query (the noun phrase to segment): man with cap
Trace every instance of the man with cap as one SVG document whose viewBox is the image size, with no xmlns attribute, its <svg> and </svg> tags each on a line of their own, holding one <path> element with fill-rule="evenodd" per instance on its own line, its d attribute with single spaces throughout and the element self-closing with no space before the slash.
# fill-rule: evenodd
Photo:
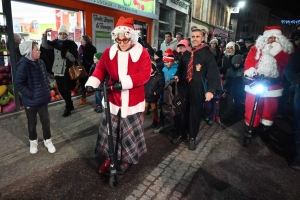
<svg viewBox="0 0 300 200">
<path fill-rule="evenodd" d="M 261 129 L 262 133 L 268 133 L 274 121 L 278 104 L 278 100 L 282 93 L 283 89 L 281 83 L 283 75 L 284 69 L 290 58 L 290 54 L 292 53 L 292 45 L 282 33 L 279 26 L 266 26 L 263 35 L 259 36 L 254 47 L 252 47 L 245 61 L 244 74 L 245 77 L 251 78 L 255 75 L 260 75 L 262 74 L 267 78 L 266 83 L 266 90 L 261 94 L 254 122 L 254 127 L 258 127 L 261 121 Z M 245 87 L 246 94 L 245 109 L 245 122 L 248 129 L 252 113 L 256 93 L 255 88 L 251 88 L 248 84 Z"/>
<path fill-rule="evenodd" d="M 109 85 L 113 85 L 112 89 L 109 93 L 109 102 L 112 127 L 112 135 L 117 146 L 116 154 L 117 159 L 123 163 L 117 169 L 119 174 L 124 174 L 129 169 L 132 164 L 137 164 L 140 158 L 147 150 L 143 130 L 143 125 L 142 114 L 145 109 L 145 99 L 144 84 L 150 79 L 151 69 L 151 62 L 150 57 L 146 49 L 138 42 L 139 34 L 134 28 L 134 22 L 133 18 L 128 18 L 120 17 L 115 27 L 111 33 L 112 38 L 115 43 L 103 52 L 101 59 L 92 75 L 88 80 L 86 84 L 87 91 L 92 91 L 92 88 L 97 88 L 101 82 L 107 81 Z M 95 153 L 105 155 L 106 159 L 99 169 L 99 173 L 104 173 L 109 168 L 110 162 L 109 157 L 108 134 L 105 117 L 103 117 L 103 121 L 100 125 Z"/>
<path fill-rule="evenodd" d="M 53 50 L 54 56 L 52 71 L 54 74 L 58 89 L 61 95 L 65 101 L 65 109 L 62 115 L 64 118 L 70 115 L 72 110 L 74 110 L 73 102 L 71 98 L 71 91 L 76 86 L 76 81 L 72 81 L 69 74 L 68 70 L 72 65 L 78 57 L 77 45 L 74 41 L 68 40 L 68 31 L 66 26 L 62 25 L 58 30 L 58 39 L 51 41 L 47 41 L 47 33 L 52 31 L 52 28 L 47 28 L 42 38 L 42 48 Z"/>
<path fill-rule="evenodd" d="M 210 101 L 217 92 L 218 90 L 222 90 L 219 76 L 218 67 L 213 54 L 212 54 L 208 45 L 201 42 L 205 39 L 205 33 L 201 30 L 196 28 L 192 30 L 191 40 L 192 48 L 191 52 L 186 51 L 189 56 L 189 61 L 181 59 L 179 64 L 177 73 L 174 77 L 179 83 L 181 88 L 183 88 L 183 96 L 185 100 L 185 105 L 183 111 L 184 119 L 180 125 L 183 130 L 182 131 L 181 136 L 177 139 L 182 141 L 182 139 L 185 135 L 184 131 L 187 131 L 189 136 L 189 140 L 187 144 L 189 150 L 196 150 L 196 144 L 195 140 L 197 136 L 199 129 L 201 116 L 203 109 L 203 101 Z"/>
</svg>

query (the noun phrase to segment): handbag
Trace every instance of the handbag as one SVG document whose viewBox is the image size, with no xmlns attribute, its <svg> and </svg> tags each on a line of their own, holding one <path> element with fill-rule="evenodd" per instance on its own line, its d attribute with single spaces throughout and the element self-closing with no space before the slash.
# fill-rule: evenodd
<svg viewBox="0 0 300 200">
<path fill-rule="evenodd" d="M 88 76 L 88 75 L 84 67 L 79 63 L 77 59 L 76 60 L 78 64 L 77 66 L 75 62 L 74 64 L 73 62 L 72 67 L 69 68 L 69 73 L 71 81 L 72 80 L 76 80 L 84 78 Z"/>
</svg>

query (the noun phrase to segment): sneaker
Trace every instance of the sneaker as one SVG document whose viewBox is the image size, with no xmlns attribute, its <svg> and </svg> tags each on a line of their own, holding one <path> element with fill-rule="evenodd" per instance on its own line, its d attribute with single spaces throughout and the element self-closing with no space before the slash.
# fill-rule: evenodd
<svg viewBox="0 0 300 200">
<path fill-rule="evenodd" d="M 292 169 L 300 171 L 300 160 L 298 161 L 298 160 L 293 162 L 289 165 Z"/>
<path fill-rule="evenodd" d="M 158 133 L 162 130 L 163 130 L 164 127 L 161 125 L 159 125 L 155 128 L 154 133 Z"/>
<path fill-rule="evenodd" d="M 97 105 L 94 109 L 95 112 L 97 112 L 98 107 Z"/>
<path fill-rule="evenodd" d="M 183 141 L 186 140 L 186 137 L 185 137 L 181 135 L 176 137 L 170 142 L 173 144 L 179 144 Z"/>
<path fill-rule="evenodd" d="M 206 116 L 205 121 L 208 122 L 209 120 L 209 116 Z"/>
<path fill-rule="evenodd" d="M 99 113 L 101 113 L 103 111 L 102 108 L 103 107 L 97 107 L 97 108 L 96 112 Z"/>
<path fill-rule="evenodd" d="M 195 140 L 196 139 L 192 138 L 190 140 L 189 138 L 188 145 L 188 149 L 191 150 L 195 150 L 196 148 Z"/>
<path fill-rule="evenodd" d="M 38 151 L 37 147 L 38 145 L 38 139 L 34 140 L 29 140 L 30 142 L 30 153 L 33 154 L 37 153 Z"/>
<path fill-rule="evenodd" d="M 46 148 L 47 148 L 49 153 L 55 153 L 56 152 L 56 148 L 54 146 L 52 142 L 52 141 L 51 137 L 50 139 L 44 140 L 44 144 Z"/>
<path fill-rule="evenodd" d="M 208 123 L 209 126 L 212 126 L 214 121 L 213 120 L 209 120 Z"/>
</svg>

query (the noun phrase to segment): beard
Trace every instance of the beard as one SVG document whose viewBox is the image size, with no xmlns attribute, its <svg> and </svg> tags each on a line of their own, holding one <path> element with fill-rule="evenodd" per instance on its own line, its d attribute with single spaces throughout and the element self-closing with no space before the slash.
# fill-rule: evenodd
<svg viewBox="0 0 300 200">
<path fill-rule="evenodd" d="M 257 72 L 260 74 L 264 74 L 265 77 L 276 78 L 280 75 L 279 74 L 277 66 L 277 62 L 275 58 L 270 55 L 267 54 L 263 54 L 260 59 L 257 66 Z"/>
</svg>

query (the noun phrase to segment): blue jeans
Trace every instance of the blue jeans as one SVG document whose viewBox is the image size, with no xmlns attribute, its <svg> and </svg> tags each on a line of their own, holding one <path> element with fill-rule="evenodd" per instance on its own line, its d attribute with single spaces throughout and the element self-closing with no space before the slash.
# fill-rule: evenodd
<svg viewBox="0 0 300 200">
<path fill-rule="evenodd" d="M 96 103 L 97 105 L 102 107 L 102 101 L 101 103 L 102 99 L 101 91 L 96 91 L 95 94 Z M 101 83 L 98 87 L 98 88 L 103 87 L 103 83 Z"/>
<path fill-rule="evenodd" d="M 294 160 L 296 161 L 296 160 L 300 161 L 300 86 L 297 86 L 297 87 L 294 99 L 294 118 L 292 132 L 290 139 L 290 150 Z"/>
</svg>

